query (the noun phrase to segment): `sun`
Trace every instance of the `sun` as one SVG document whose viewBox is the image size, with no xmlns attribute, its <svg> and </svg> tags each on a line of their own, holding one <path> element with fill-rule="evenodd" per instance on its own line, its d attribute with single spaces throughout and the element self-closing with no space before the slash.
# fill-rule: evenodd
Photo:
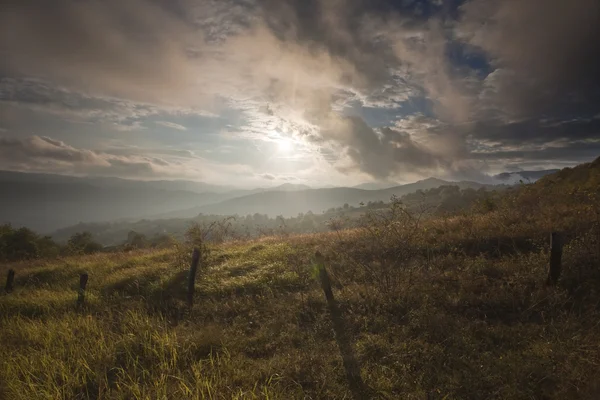
<svg viewBox="0 0 600 400">
<path fill-rule="evenodd" d="M 286 138 L 280 138 L 276 141 L 278 150 L 280 153 L 287 154 L 293 152 L 295 146 L 293 140 Z"/>
</svg>

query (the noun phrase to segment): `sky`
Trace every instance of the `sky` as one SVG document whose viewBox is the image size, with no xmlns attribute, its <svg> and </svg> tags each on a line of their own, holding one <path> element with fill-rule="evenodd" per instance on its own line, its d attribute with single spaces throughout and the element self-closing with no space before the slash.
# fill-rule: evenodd
<svg viewBox="0 0 600 400">
<path fill-rule="evenodd" d="M 406 183 L 431 176 L 454 180 L 484 180 L 498 172 L 568 167 L 600 156 L 600 3 L 596 0 L 401 0 L 53 0 L 4 0 L 0 6 L 0 169 L 88 176 L 112 176 L 137 179 L 186 179 L 233 186 L 262 186 L 290 183 L 318 185 L 349 185 L 373 181 Z"/>
</svg>

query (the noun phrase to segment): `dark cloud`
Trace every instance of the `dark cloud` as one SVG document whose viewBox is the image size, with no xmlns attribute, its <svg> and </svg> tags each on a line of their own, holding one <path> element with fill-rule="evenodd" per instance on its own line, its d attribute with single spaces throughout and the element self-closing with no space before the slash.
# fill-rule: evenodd
<svg viewBox="0 0 600 400">
<path fill-rule="evenodd" d="M 600 119 L 596 118 L 576 118 L 578 119 L 553 121 L 551 120 L 541 120 L 533 119 L 507 123 L 499 120 L 491 120 L 479 121 L 464 129 L 474 138 L 478 140 L 495 142 L 503 146 L 520 146 L 525 147 L 531 145 L 541 145 L 551 143 L 557 141 L 579 141 L 593 139 L 600 139 Z"/>
<path fill-rule="evenodd" d="M 548 0 L 471 0 L 461 7 L 462 14 L 457 29 L 458 34 L 468 43 L 481 51 L 498 70 L 488 78 L 495 78 L 490 83 L 491 101 L 498 107 L 514 116 L 567 115 L 574 113 L 581 114 L 598 111 L 600 104 L 600 3 L 596 0 L 578 0 L 572 1 Z"/>
<path fill-rule="evenodd" d="M 576 163 L 583 163 L 597 158 L 600 153 L 600 141 L 596 140 L 592 141 L 567 141 L 536 147 L 511 148 L 507 147 L 497 149 L 493 149 L 483 152 L 474 152 L 469 156 L 475 160 L 486 160 L 498 162 L 503 162 L 510 161 L 522 166 L 530 164 L 534 166 L 547 164 L 552 165 L 561 165 L 563 160 L 569 160 Z"/>
<path fill-rule="evenodd" d="M 379 180 L 383 180 L 403 174 L 448 176 L 475 177 L 482 176 L 481 171 L 470 165 L 466 158 L 451 157 L 449 151 L 416 142 L 408 132 L 388 127 L 376 130 L 368 126 L 360 117 L 349 117 L 332 121 L 329 128 L 323 131 L 324 138 L 339 144 L 344 148 L 348 157 L 353 163 L 349 166 L 338 163 L 338 168 L 343 171 L 360 170 Z"/>
<path fill-rule="evenodd" d="M 348 147 L 348 154 L 357 168 L 378 178 L 417 171 L 425 175 L 437 169 L 458 175 L 469 175 L 472 169 L 484 169 L 512 158 L 521 162 L 535 159 L 539 162 L 584 161 L 597 156 L 600 133 L 600 119 L 594 117 L 600 109 L 600 22 L 600 2 L 589 0 L 569 2 L 532 0 L 471 0 L 458 9 L 456 24 L 433 14 L 428 20 L 418 19 L 408 29 L 401 14 L 396 25 L 386 30 L 386 36 L 398 38 L 393 44 L 398 65 L 404 65 L 404 87 L 421 86 L 424 96 L 430 100 L 436 127 L 426 126 L 399 132 L 382 128 L 378 134 L 363 123 L 353 122 L 343 140 L 335 139 Z M 449 49 L 460 50 L 459 59 Z M 378 103 L 385 104 L 385 92 Z"/>
<path fill-rule="evenodd" d="M 268 0 L 259 0 L 267 26 L 276 34 L 279 39 L 285 42 L 296 42 L 314 50 L 325 50 L 334 57 L 343 59 L 351 63 L 359 76 L 366 79 L 371 83 L 384 83 L 389 76 L 388 67 L 394 63 L 393 53 L 389 45 L 376 41 L 377 32 L 365 25 L 368 14 L 368 3 L 360 1 L 320 0 L 292 0 L 288 1 Z M 354 80 L 354 86 L 362 83 Z M 353 78 L 348 74 L 347 79 Z"/>
<path fill-rule="evenodd" d="M 173 89 L 183 90 L 191 72 L 186 63 L 186 46 L 193 32 L 179 20 L 167 13 L 156 3 L 143 0 L 102 1 L 96 0 L 79 1 L 57 0 L 50 2 L 41 2 L 33 0 L 9 0 L 4 2 L 0 10 L 0 72 L 43 77 L 107 93 L 126 93 L 142 97 L 155 96 L 157 91 L 166 95 Z"/>
</svg>

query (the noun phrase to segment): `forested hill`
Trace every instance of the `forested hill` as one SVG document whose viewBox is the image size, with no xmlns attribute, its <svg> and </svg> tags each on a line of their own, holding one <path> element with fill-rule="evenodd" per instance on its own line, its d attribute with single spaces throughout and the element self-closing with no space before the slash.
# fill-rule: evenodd
<svg viewBox="0 0 600 400">
<path fill-rule="evenodd" d="M 321 213 L 333 207 L 337 207 L 347 204 L 357 207 L 360 203 L 375 202 L 388 202 L 393 195 L 399 197 L 421 190 L 426 190 L 443 186 L 455 186 L 461 189 L 495 188 L 495 185 L 488 185 L 470 181 L 450 182 L 434 178 L 430 178 L 413 183 L 396 186 L 390 188 L 377 190 L 367 190 L 355 188 L 332 188 L 314 189 L 291 192 L 277 191 L 271 191 L 233 198 L 222 202 L 194 208 L 183 212 L 170 214 L 174 217 L 182 217 L 201 214 L 229 215 L 265 214 L 272 216 L 281 215 L 285 217 L 290 217 L 310 211 L 314 213 Z"/>
<path fill-rule="evenodd" d="M 312 211 L 318 213 L 347 203 L 357 205 L 361 202 L 388 200 L 393 193 L 398 196 L 421 189 L 438 187 L 449 182 L 436 179 L 428 179 L 414 183 L 381 190 L 364 190 L 352 188 L 311 189 L 307 186 L 298 184 L 286 184 L 267 188 L 239 189 L 188 181 L 140 181 L 112 178 L 90 177 L 75 177 L 47 174 L 34 174 L 0 171 L 0 185 L 3 194 L 0 198 L 0 224 L 9 223 L 14 227 L 25 227 L 41 233 L 47 233 L 79 223 L 112 222 L 119 220 L 136 221 L 143 219 L 174 218 L 192 218 L 200 213 L 225 215 L 234 214 L 263 213 L 273 217 L 280 215 L 292 216 L 302 212 Z M 483 185 L 473 182 L 458 182 L 459 187 L 480 187 Z"/>
</svg>

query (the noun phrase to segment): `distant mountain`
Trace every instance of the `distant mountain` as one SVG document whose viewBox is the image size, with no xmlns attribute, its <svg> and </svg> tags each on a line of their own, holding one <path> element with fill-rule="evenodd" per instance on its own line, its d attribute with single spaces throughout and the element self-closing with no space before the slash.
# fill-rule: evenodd
<svg viewBox="0 0 600 400">
<path fill-rule="evenodd" d="M 226 200 L 218 203 L 196 207 L 171 213 L 171 217 L 178 217 L 182 218 L 195 216 L 200 213 L 230 215 L 234 214 L 243 215 L 258 213 L 273 216 L 279 215 L 292 216 L 309 211 L 320 213 L 332 207 L 339 207 L 346 203 L 355 206 L 362 202 L 366 203 L 370 201 L 389 201 L 392 196 L 400 197 L 409 193 L 434 188 L 445 185 L 457 186 L 462 189 L 470 188 L 477 189 L 484 187 L 489 187 L 493 185 L 486 185 L 475 182 L 450 182 L 434 178 L 430 178 L 419 182 L 378 190 L 368 190 L 353 188 L 327 188 L 290 191 L 266 191 Z"/>
<path fill-rule="evenodd" d="M 389 189 L 387 188 L 398 186 L 398 184 L 396 183 L 384 182 L 366 182 L 368 183 L 363 183 L 352 187 L 354 188 L 368 190 L 372 190 Z"/>
<path fill-rule="evenodd" d="M 275 187 L 268 190 L 281 191 L 292 191 L 307 190 L 311 189 L 311 187 L 307 185 L 301 184 L 284 183 L 284 184 Z"/>
<path fill-rule="evenodd" d="M 255 194 L 277 192 L 295 192 L 305 190 L 311 190 L 310 186 L 299 184 L 294 184 L 286 183 L 281 185 L 269 188 L 242 189 L 232 190 L 223 194 L 222 199 L 211 202 L 211 204 L 216 204 L 229 199 L 244 198 Z M 157 214 L 150 216 L 154 219 L 189 218 L 196 216 L 200 213 L 204 212 L 201 207 L 207 203 L 202 203 L 190 208 L 174 210 Z M 226 214 L 235 214 L 237 211 L 231 211 Z"/>
<path fill-rule="evenodd" d="M 30 173 L 7 171 L 0 171 L 0 184 L 7 182 L 51 183 L 82 183 L 100 187 L 123 188 L 123 187 L 150 188 L 172 191 L 185 191 L 199 193 L 204 193 L 208 192 L 217 193 L 226 193 L 236 189 L 231 186 L 214 185 L 202 182 L 183 180 L 153 180 L 147 181 L 127 179 L 112 177 L 80 177 L 54 174 Z"/>
<path fill-rule="evenodd" d="M 42 233 L 81 222 L 102 221 L 110 221 L 120 219 L 137 219 L 152 215 L 221 201 L 233 197 L 224 193 L 215 193 L 203 192 L 212 185 L 188 181 L 138 181 L 114 178 L 87 178 L 47 174 L 34 174 L 0 171 L 0 223 L 10 223 L 16 227 L 25 226 Z"/>
<path fill-rule="evenodd" d="M 559 169 L 550 169 L 548 170 L 528 171 L 506 172 L 498 174 L 493 177 L 496 179 L 508 183 L 518 183 L 520 179 L 526 182 L 531 182 L 536 181 L 541 178 L 547 175 L 552 174 L 559 171 Z"/>
<path fill-rule="evenodd" d="M 379 201 L 389 201 L 393 195 L 400 196 L 420 190 L 424 190 L 450 184 L 465 188 L 479 188 L 486 185 L 473 182 L 452 182 L 431 178 L 410 184 L 375 190 L 367 190 L 356 188 L 328 188 L 312 189 L 307 185 L 288 183 L 275 187 L 246 190 L 189 181 L 139 181 L 115 178 L 93 177 L 88 178 L 46 174 L 34 174 L 0 171 L 0 223 L 10 223 L 16 227 L 25 226 L 41 233 L 45 233 L 80 223 L 167 218 L 190 218 L 201 214 L 242 215 L 259 213 L 274 216 L 279 215 L 292 216 L 309 211 L 319 213 L 333 207 L 338 207 L 347 204 L 357 206 L 360 202 Z M 219 192 L 205 192 L 209 188 Z"/>
<path fill-rule="evenodd" d="M 475 198 L 473 193 L 464 192 L 459 196 L 445 196 L 449 193 L 458 192 L 454 186 L 464 189 L 491 189 L 506 190 L 513 194 L 525 189 L 519 186 L 499 185 L 487 185 L 468 181 L 452 182 L 432 178 L 408 184 L 381 190 L 366 190 L 354 188 L 328 188 L 291 191 L 258 189 L 263 191 L 210 204 L 177 211 L 177 213 L 189 216 L 176 219 L 147 219 L 134 222 L 95 223 L 79 224 L 54 232 L 54 236 L 57 240 L 66 241 L 73 233 L 85 230 L 93 231 L 105 243 L 113 244 L 122 242 L 131 229 L 149 235 L 172 233 L 182 235 L 192 218 L 203 212 L 209 219 L 224 215 L 237 214 L 243 216 L 256 213 L 269 215 L 273 217 L 278 215 L 292 216 L 312 210 L 316 215 L 327 209 L 342 206 L 346 203 L 356 207 L 360 202 L 381 201 L 387 202 L 393 194 L 401 198 L 408 207 L 418 205 L 422 201 L 443 210 L 451 210 L 457 207 L 463 207 Z M 537 193 L 536 197 L 552 203 L 557 197 L 563 196 L 567 202 L 578 201 L 572 197 L 575 192 L 588 198 L 588 193 L 595 192 L 600 185 L 600 157 L 593 162 L 572 168 L 566 168 L 542 178 L 527 187 L 528 193 L 532 190 Z M 350 212 L 358 213 L 369 207 L 359 207 Z M 260 216 L 254 216 L 254 220 L 262 221 Z M 329 214 L 324 214 L 322 218 L 327 219 Z M 446 186 L 437 190 L 429 190 L 441 187 Z"/>
<path fill-rule="evenodd" d="M 201 204 L 207 204 L 222 199 L 216 194 L 200 194 L 182 191 L 170 191 L 151 188 L 109 188 L 77 183 L 45 183 L 15 182 L 9 183 L 3 182 L 1 184 L 3 194 L 0 198 L 0 223 L 8 222 L 15 226 L 25 226 L 43 233 L 65 226 L 87 221 L 107 221 L 125 218 L 133 219 L 155 214 L 169 210 L 175 210 Z"/>
<path fill-rule="evenodd" d="M 201 182 L 182 180 L 178 180 L 138 181 L 121 179 L 119 183 L 123 185 L 129 185 L 133 184 L 139 186 L 145 186 L 158 189 L 173 191 L 185 191 L 197 193 L 220 193 L 224 194 L 234 190 L 234 187 L 230 186 L 215 185 Z"/>
<path fill-rule="evenodd" d="M 278 214 L 293 218 L 300 213 L 308 215 L 309 208 L 315 212 L 310 216 L 308 225 L 303 223 L 303 218 L 289 220 L 288 228 L 297 233 L 326 228 L 326 221 L 343 211 L 345 217 L 356 219 L 368 209 L 381 207 L 377 201 L 389 202 L 389 191 L 377 192 L 352 188 L 330 188 L 293 191 L 268 191 L 229 200 L 219 203 L 187 210 L 189 217 L 154 218 L 135 221 L 123 221 L 106 223 L 87 223 L 79 224 L 55 231 L 52 235 L 55 239 L 64 242 L 76 232 L 89 231 L 93 233 L 95 238 L 104 244 L 111 245 L 122 243 L 132 229 L 149 237 L 166 233 L 182 237 L 192 220 L 206 222 L 222 220 L 223 214 L 237 214 L 242 217 L 232 222 L 232 229 L 245 234 L 257 233 L 257 226 L 263 229 L 272 229 L 279 225 L 275 218 Z M 429 206 L 431 210 L 442 210 L 446 212 L 467 207 L 481 195 L 474 191 L 470 193 L 458 190 L 457 185 L 443 185 L 438 187 L 402 194 L 415 188 L 423 188 L 429 185 L 436 185 L 446 181 L 432 179 L 397 187 L 392 191 L 411 209 L 416 209 L 423 205 Z M 364 202 L 364 206 L 348 203 L 352 207 L 346 207 L 344 202 L 353 197 Z M 465 187 L 482 186 L 471 182 L 463 182 L 458 184 Z M 319 213 L 320 208 L 327 208 L 327 213 Z M 264 214 L 270 215 L 271 219 L 265 218 Z M 372 200 L 376 204 L 369 204 Z"/>
</svg>

